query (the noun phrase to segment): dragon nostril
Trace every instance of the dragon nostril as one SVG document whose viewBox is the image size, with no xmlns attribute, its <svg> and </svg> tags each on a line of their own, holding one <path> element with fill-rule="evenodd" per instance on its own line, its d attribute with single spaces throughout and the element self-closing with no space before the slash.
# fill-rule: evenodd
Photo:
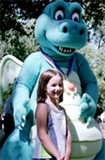
<svg viewBox="0 0 105 160">
<path fill-rule="evenodd" d="M 71 24 L 67 22 L 65 22 L 61 23 L 61 25 L 59 27 L 59 31 L 63 33 L 69 33 L 72 28 L 71 29 Z"/>
<path fill-rule="evenodd" d="M 63 30 L 64 33 L 68 32 L 67 31 L 67 27 L 64 27 Z"/>
<path fill-rule="evenodd" d="M 84 29 L 83 28 L 80 32 L 80 36 L 81 35 L 84 33 Z"/>
</svg>

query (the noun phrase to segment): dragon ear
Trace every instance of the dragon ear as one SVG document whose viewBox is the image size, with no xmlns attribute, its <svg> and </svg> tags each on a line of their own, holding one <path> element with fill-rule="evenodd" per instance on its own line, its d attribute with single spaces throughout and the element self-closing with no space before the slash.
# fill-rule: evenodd
<svg viewBox="0 0 105 160">
<path fill-rule="evenodd" d="M 15 57 L 11 55 L 8 55 L 4 57 L 3 58 L 0 64 L 0 104 L 2 107 L 3 103 L 3 92 L 7 90 L 8 90 L 8 86 L 9 84 L 14 82 L 14 80 L 18 75 L 21 68 L 23 64 L 22 62 Z"/>
</svg>

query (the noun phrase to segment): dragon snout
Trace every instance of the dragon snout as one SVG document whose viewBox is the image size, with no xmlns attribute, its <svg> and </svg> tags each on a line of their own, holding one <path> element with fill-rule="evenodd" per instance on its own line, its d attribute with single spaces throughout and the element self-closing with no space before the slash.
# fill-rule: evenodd
<svg viewBox="0 0 105 160">
<path fill-rule="evenodd" d="M 79 27 L 77 25 L 73 26 L 69 23 L 67 22 L 65 22 L 61 24 L 59 28 L 59 31 L 63 33 L 69 33 L 74 32 L 79 33 L 80 36 L 84 34 L 86 30 L 87 29 L 83 26 Z M 73 30 L 74 30 L 74 31 L 73 32 Z"/>
</svg>

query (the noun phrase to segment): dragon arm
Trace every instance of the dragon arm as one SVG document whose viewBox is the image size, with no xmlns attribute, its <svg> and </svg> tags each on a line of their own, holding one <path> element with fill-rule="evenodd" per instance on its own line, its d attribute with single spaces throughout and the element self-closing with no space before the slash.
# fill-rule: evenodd
<svg viewBox="0 0 105 160">
<path fill-rule="evenodd" d="M 31 104 L 29 100 L 31 92 L 32 92 L 34 86 L 37 79 L 38 74 L 41 66 L 41 58 L 39 62 L 40 54 L 36 53 L 34 55 L 34 53 L 32 54 L 26 59 L 18 76 L 15 82 L 13 92 L 13 101 L 14 113 L 15 125 L 18 126 L 19 126 L 25 123 L 25 118 L 23 118 L 23 116 L 27 116 L 31 108 Z"/>
<path fill-rule="evenodd" d="M 92 97 L 96 104 L 97 104 L 98 100 L 98 88 L 97 81 L 94 74 L 93 73 L 87 61 L 82 55 L 78 54 L 77 53 L 78 72 L 81 82 L 82 88 L 82 92 L 85 93 L 86 93 Z"/>
<path fill-rule="evenodd" d="M 82 87 L 82 91 L 83 95 L 82 95 L 80 107 L 81 107 L 80 116 L 82 118 L 86 118 L 87 125 L 88 124 L 89 124 L 94 116 L 94 115 L 96 111 L 98 99 L 98 90 L 97 81 L 87 61 L 83 56 L 78 54 L 78 72 L 81 82 Z"/>
</svg>

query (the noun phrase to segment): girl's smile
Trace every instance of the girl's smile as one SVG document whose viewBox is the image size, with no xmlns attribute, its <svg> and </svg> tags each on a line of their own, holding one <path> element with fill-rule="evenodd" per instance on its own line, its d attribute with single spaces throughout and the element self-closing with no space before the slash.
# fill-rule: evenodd
<svg viewBox="0 0 105 160">
<path fill-rule="evenodd" d="M 55 75 L 57 76 L 52 77 L 47 84 L 45 88 L 47 98 L 49 99 L 50 97 L 50 100 L 54 101 L 58 100 L 63 91 L 63 83 L 61 77 L 59 75 Z"/>
</svg>

